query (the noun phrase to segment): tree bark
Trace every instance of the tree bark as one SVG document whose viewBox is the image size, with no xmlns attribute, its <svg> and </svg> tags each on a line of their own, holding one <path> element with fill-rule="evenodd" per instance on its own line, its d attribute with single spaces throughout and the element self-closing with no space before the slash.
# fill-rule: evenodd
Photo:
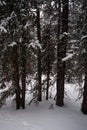
<svg viewBox="0 0 87 130">
<path fill-rule="evenodd" d="M 62 23 L 62 33 L 68 33 L 68 19 L 69 9 L 68 4 L 68 0 L 63 0 L 63 10 Z M 65 36 L 63 40 L 62 38 L 63 50 L 63 57 L 62 58 L 66 57 L 66 53 L 67 41 L 67 36 Z M 63 81 L 62 79 L 63 83 L 62 81 L 63 85 L 62 83 L 63 92 L 62 95 L 63 93 L 62 97 L 64 98 L 64 88 L 65 74 L 66 63 L 67 62 L 63 61 L 63 72 L 62 70 L 63 76 Z"/>
<path fill-rule="evenodd" d="M 22 69 L 21 72 L 22 70 L 21 75 L 22 89 L 22 98 L 21 102 L 22 104 L 22 108 L 25 109 L 25 100 L 26 86 L 26 48 L 24 44 L 23 46 L 23 42 L 21 46 L 22 56 L 22 64 L 21 65 Z"/>
<path fill-rule="evenodd" d="M 41 90 L 42 92 L 41 79 L 41 51 L 39 47 L 38 50 L 38 96 L 37 100 L 40 101 L 42 100 L 42 93 Z M 36 3 L 37 13 L 37 37 L 40 44 L 41 44 L 41 31 L 40 18 L 40 11 L 37 4 Z"/>
<path fill-rule="evenodd" d="M 46 33 L 47 40 L 46 38 L 47 42 L 46 40 L 47 48 L 47 60 L 46 58 L 47 62 L 47 72 L 46 70 L 47 76 L 47 82 L 46 95 L 46 100 L 48 100 L 49 94 L 49 82 L 50 78 L 51 66 L 51 53 L 50 55 L 51 51 L 51 45 L 50 32 L 51 25 L 52 24 L 48 25 Z"/>
<path fill-rule="evenodd" d="M 13 61 L 12 59 L 13 64 L 12 62 L 13 68 L 13 83 L 15 88 L 16 96 L 16 109 L 19 109 L 20 107 L 20 92 L 19 79 L 19 73 L 18 60 L 18 49 L 17 51 L 18 48 L 16 44 L 14 47 L 13 45 Z"/>
<path fill-rule="evenodd" d="M 83 99 L 82 103 L 81 110 L 84 114 L 87 114 L 87 49 L 86 42 L 87 44 L 87 39 L 85 39 L 85 43 L 84 41 L 86 53 L 85 54 L 85 66 L 84 64 L 85 72 L 85 81 L 84 86 Z M 85 16 L 83 28 L 86 35 L 87 35 L 86 31 L 87 33 L 87 1 L 85 0 L 83 0 L 83 6 L 84 16 Z"/>
<path fill-rule="evenodd" d="M 86 70 L 85 75 L 85 79 L 84 88 L 83 99 L 82 103 L 81 110 L 84 114 L 87 114 L 87 67 L 86 65 L 86 69 L 85 72 Z"/>
<path fill-rule="evenodd" d="M 56 105 L 61 106 L 65 105 L 64 104 L 64 87 L 65 73 L 65 60 L 63 63 L 62 59 L 66 56 L 66 45 L 67 41 L 66 37 L 62 36 L 64 37 L 60 40 L 59 35 L 60 37 L 60 31 L 62 31 L 62 32 L 63 36 L 65 31 L 67 34 L 68 30 L 68 0 L 62 0 L 63 7 L 62 18 L 62 30 L 61 29 L 61 25 L 60 27 L 61 23 L 60 19 L 61 17 L 61 0 L 58 0 L 59 8 L 58 24 L 58 38 L 57 53 L 57 88 L 56 101 Z"/>
<path fill-rule="evenodd" d="M 47 66 L 48 70 L 47 70 L 47 88 L 46 88 L 46 100 L 48 100 L 48 96 L 49 96 L 49 79 L 50 79 L 50 70 L 49 70 L 50 68 L 49 68 L 49 61 L 48 61 L 48 67 Z M 49 60 L 49 59 L 48 59 Z"/>
<path fill-rule="evenodd" d="M 58 41 L 57 48 L 57 87 L 56 100 L 56 105 L 60 106 L 64 103 L 61 101 L 61 94 L 62 96 L 61 91 L 61 77 L 62 77 L 61 73 L 62 69 L 61 56 L 61 50 L 60 37 L 59 39 L 60 34 L 61 22 L 60 18 L 61 20 L 61 0 L 58 0 L 58 6 L 59 4 L 58 9 L 58 30 L 57 37 Z"/>
</svg>

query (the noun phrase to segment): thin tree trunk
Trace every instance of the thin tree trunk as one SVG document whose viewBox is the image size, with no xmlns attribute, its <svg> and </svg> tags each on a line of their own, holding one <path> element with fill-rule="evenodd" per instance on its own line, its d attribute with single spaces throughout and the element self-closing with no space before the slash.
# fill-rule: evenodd
<svg viewBox="0 0 87 130">
<path fill-rule="evenodd" d="M 22 98 L 21 102 L 22 104 L 22 108 L 25 109 L 25 99 L 26 85 L 26 49 L 25 45 L 21 45 L 22 57 L 22 67 L 21 65 L 22 69 L 21 72 L 22 70 L 21 75 L 22 89 Z"/>
<path fill-rule="evenodd" d="M 86 66 L 85 79 L 84 88 L 83 99 L 82 103 L 81 110 L 84 114 L 87 114 L 87 66 Z"/>
<path fill-rule="evenodd" d="M 18 50 L 17 45 L 16 45 L 14 46 L 13 47 L 13 58 L 12 62 L 14 63 L 12 63 L 13 67 L 13 83 L 15 88 L 16 96 L 16 109 L 19 109 L 20 107 L 20 92 L 19 79 L 19 73 L 18 60 L 18 53 L 17 48 Z"/>
<path fill-rule="evenodd" d="M 61 26 L 60 28 L 61 23 L 61 19 L 60 21 L 61 15 L 61 0 L 58 0 L 58 6 L 59 4 L 58 9 L 58 32 L 57 39 L 58 37 L 57 51 L 57 88 L 56 101 L 56 105 L 61 106 L 62 106 L 63 102 L 62 100 L 61 102 L 61 95 L 62 97 L 61 90 L 61 85 L 62 87 L 61 83 L 62 85 L 61 81 L 62 73 L 61 75 L 62 70 L 62 66 L 61 55 L 62 54 L 61 51 L 62 45 L 61 47 L 60 41 L 60 37 L 59 39 L 60 34 L 60 30 Z"/>
<path fill-rule="evenodd" d="M 39 47 L 38 50 L 38 99 L 37 97 L 38 101 L 41 101 L 42 99 L 42 94 L 41 90 L 42 92 L 41 79 L 41 51 Z M 40 44 L 41 44 L 41 31 L 40 18 L 40 11 L 38 7 L 38 4 L 37 7 L 37 37 Z"/>
<path fill-rule="evenodd" d="M 68 15 L 69 11 L 68 7 L 69 9 L 68 4 L 68 0 L 62 0 L 63 2 L 63 10 L 62 23 L 62 33 L 69 33 L 68 32 Z M 62 83 L 63 83 L 62 86 L 62 92 L 63 90 L 62 95 L 63 93 L 62 97 L 64 98 L 64 88 L 65 74 L 66 63 L 67 62 L 63 61 L 63 72 L 62 70 L 63 75 L 62 78 L 63 76 Z M 63 50 L 63 57 L 62 58 L 66 57 L 66 53 L 67 41 L 67 36 L 65 36 L 63 40 L 62 38 Z M 66 35 L 67 35 L 68 34 L 66 34 Z"/>
<path fill-rule="evenodd" d="M 51 23 L 49 27 L 48 25 L 48 29 L 46 33 L 47 33 L 47 39 L 48 37 L 47 42 L 47 83 L 46 96 L 46 100 L 48 100 L 49 94 L 49 85 L 50 75 L 51 67 L 50 66 L 51 62 L 49 61 L 51 60 L 50 56 L 51 58 L 50 54 L 51 44 L 50 37 L 50 33 Z"/>
<path fill-rule="evenodd" d="M 49 68 L 49 64 L 48 62 L 48 66 L 47 75 L 47 82 L 46 95 L 46 100 L 48 100 L 49 92 L 49 81 L 50 73 Z"/>
</svg>

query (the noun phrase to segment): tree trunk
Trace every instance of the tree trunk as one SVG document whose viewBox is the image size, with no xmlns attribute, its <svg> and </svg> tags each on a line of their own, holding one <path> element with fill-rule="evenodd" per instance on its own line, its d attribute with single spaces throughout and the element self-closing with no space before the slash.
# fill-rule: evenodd
<svg viewBox="0 0 87 130">
<path fill-rule="evenodd" d="M 19 79 L 19 74 L 18 61 L 18 53 L 17 48 L 18 50 L 17 45 L 16 45 L 14 46 L 13 47 L 13 58 L 12 63 L 13 61 L 12 65 L 13 63 L 13 83 L 15 88 L 16 96 L 16 109 L 19 109 L 20 107 L 20 92 Z"/>
<path fill-rule="evenodd" d="M 62 96 L 61 91 L 61 85 L 62 87 L 61 83 L 61 79 L 62 75 L 61 74 L 62 68 L 61 55 L 61 50 L 60 37 L 59 39 L 60 34 L 60 30 L 61 26 L 60 28 L 61 22 L 61 2 L 62 1 L 58 0 L 58 6 L 59 4 L 58 11 L 58 32 L 57 36 L 58 40 L 57 49 L 57 88 L 56 101 L 56 105 L 61 106 L 62 106 L 63 102 L 62 100 L 61 102 L 61 94 Z"/>
<path fill-rule="evenodd" d="M 84 114 L 87 114 L 87 65 L 86 68 L 85 78 L 84 89 L 83 98 L 81 110 Z"/>
<path fill-rule="evenodd" d="M 21 46 L 22 56 L 22 65 L 21 63 L 22 67 L 21 65 L 22 69 L 21 72 L 22 70 L 21 75 L 22 89 L 22 98 L 21 102 L 22 104 L 22 108 L 25 109 L 25 99 L 26 85 L 26 49 L 25 45 L 22 44 Z"/>
<path fill-rule="evenodd" d="M 48 100 L 49 92 L 49 81 L 50 73 L 49 68 L 49 64 L 48 62 L 48 66 L 47 75 L 47 82 L 46 95 L 46 100 Z"/>
<path fill-rule="evenodd" d="M 51 50 L 51 44 L 50 33 L 51 23 L 49 27 L 48 25 L 47 33 L 46 31 L 47 35 L 46 33 L 47 37 L 47 44 L 46 42 L 47 46 L 47 83 L 46 96 L 46 100 L 48 100 L 49 94 L 49 82 L 50 78 L 51 66 L 51 60 L 50 62 L 51 58 L 50 52 L 51 54 L 50 50 L 51 52 L 50 48 Z"/>
<path fill-rule="evenodd" d="M 85 55 L 85 66 L 84 64 L 85 72 L 85 79 L 84 88 L 83 99 L 82 103 L 81 110 L 84 114 L 87 114 L 87 46 L 86 45 L 87 41 L 87 37 L 84 42 L 85 46 L 85 52 L 86 50 Z M 85 0 L 83 0 L 83 4 L 84 18 L 85 18 L 84 21 L 83 30 L 84 28 L 85 35 L 87 35 L 87 1 Z"/>
<path fill-rule="evenodd" d="M 68 7 L 69 9 L 68 4 L 68 0 L 63 0 L 63 10 L 62 23 L 62 33 L 68 33 L 68 16 L 69 11 Z M 63 61 L 63 67 L 62 76 L 63 74 L 62 79 L 63 77 L 62 81 L 63 85 L 62 83 L 62 92 L 63 90 L 62 95 L 63 93 L 62 97 L 64 98 L 64 87 L 65 75 L 65 71 L 66 63 L 67 62 Z M 65 36 L 63 40 L 62 38 L 62 42 L 63 46 L 62 44 L 63 50 L 63 57 L 62 58 L 66 57 L 66 53 L 67 41 L 67 36 Z"/>
<path fill-rule="evenodd" d="M 61 106 L 65 105 L 64 104 L 64 87 L 65 73 L 65 60 L 63 63 L 62 59 L 66 56 L 66 45 L 67 41 L 66 37 L 62 36 L 64 37 L 61 39 L 61 42 L 59 37 L 60 33 L 60 29 L 61 29 L 60 25 L 61 21 L 60 20 L 61 6 L 61 2 L 60 0 L 58 1 L 59 3 L 59 10 L 58 25 L 58 38 L 57 53 L 57 92 L 56 101 L 56 105 Z M 68 0 L 62 0 L 63 7 L 62 20 L 62 33 L 64 36 L 64 32 L 66 32 L 67 34 L 68 30 Z"/>
<path fill-rule="evenodd" d="M 41 79 L 41 51 L 39 47 L 38 50 L 38 99 L 37 97 L 38 101 L 41 101 L 42 99 L 42 94 L 41 90 L 42 92 Z M 37 37 L 40 44 L 41 44 L 41 32 L 40 19 L 40 11 L 38 7 L 38 4 L 37 7 Z"/>
</svg>

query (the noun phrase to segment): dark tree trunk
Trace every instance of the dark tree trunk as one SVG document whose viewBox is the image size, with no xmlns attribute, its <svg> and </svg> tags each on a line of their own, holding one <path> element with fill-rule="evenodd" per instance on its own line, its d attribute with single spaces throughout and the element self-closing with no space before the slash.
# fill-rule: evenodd
<svg viewBox="0 0 87 130">
<path fill-rule="evenodd" d="M 85 56 L 85 66 L 84 64 L 85 72 L 85 81 L 84 86 L 83 99 L 82 103 L 81 110 L 84 114 L 87 114 L 87 48 L 86 44 L 87 42 L 87 38 L 86 38 L 84 43 L 85 45 L 85 51 L 86 49 Z M 83 4 L 84 18 L 84 22 L 83 26 L 85 34 L 86 36 L 87 34 L 87 1 L 85 0 L 83 0 Z"/>
<path fill-rule="evenodd" d="M 49 68 L 50 70 L 49 65 L 49 58 L 48 61 L 48 65 L 47 69 L 48 67 L 47 74 L 47 82 L 46 95 L 46 100 L 48 100 L 49 92 L 49 82 L 50 76 L 50 72 Z"/>
<path fill-rule="evenodd" d="M 81 110 L 84 114 L 87 114 L 87 66 L 86 66 L 85 79 L 84 89 L 83 98 Z"/>
<path fill-rule="evenodd" d="M 37 97 L 38 101 L 41 101 L 42 99 L 42 94 L 41 90 L 42 92 L 41 79 L 41 51 L 39 47 L 38 50 L 38 99 Z M 37 9 L 37 37 L 40 44 L 41 44 L 41 31 L 40 18 L 40 11 L 38 7 L 38 5 L 36 5 Z"/>
<path fill-rule="evenodd" d="M 22 98 L 21 102 L 22 104 L 22 108 L 25 109 L 25 99 L 26 85 L 26 49 L 25 45 L 22 44 L 21 46 L 22 56 L 22 62 L 21 60 L 22 63 L 21 64 L 22 69 L 21 72 L 22 70 L 21 75 L 22 89 Z"/>
<path fill-rule="evenodd" d="M 13 47 L 13 57 L 11 58 L 13 58 L 12 62 L 14 63 L 12 63 L 13 69 L 13 83 L 15 88 L 16 96 L 16 109 L 19 109 L 20 107 L 20 92 L 19 79 L 19 73 L 18 60 L 18 53 L 17 48 L 18 50 L 17 45 L 16 45 L 14 46 Z"/>
<path fill-rule="evenodd" d="M 62 106 L 63 102 L 61 100 L 61 94 L 62 96 L 61 91 L 61 85 L 62 87 L 61 82 L 61 77 L 62 77 L 61 73 L 62 69 L 61 56 L 61 50 L 60 37 L 59 39 L 60 34 L 60 30 L 61 26 L 60 28 L 61 22 L 61 2 L 62 1 L 58 0 L 58 6 L 59 4 L 58 13 L 58 32 L 57 39 L 58 37 L 57 51 L 57 88 L 56 101 L 56 105 L 61 106 Z"/>
<path fill-rule="evenodd" d="M 69 9 L 68 4 L 68 0 L 62 0 L 63 2 L 63 10 L 62 23 L 62 33 L 66 33 L 64 32 L 68 33 L 68 15 L 69 11 L 68 7 Z M 66 63 L 67 62 L 63 61 L 63 65 L 62 78 L 62 95 L 63 93 L 62 98 L 65 98 L 64 97 L 64 87 L 65 75 L 65 71 Z M 65 36 L 64 39 L 62 39 L 63 55 L 62 59 L 63 58 L 66 57 L 66 53 L 67 41 L 67 36 Z M 63 100 L 64 99 L 62 99 L 62 100 Z"/>
<path fill-rule="evenodd" d="M 46 31 L 47 39 L 47 44 L 46 42 L 47 46 L 47 60 L 46 58 L 47 62 L 47 73 L 46 71 L 47 75 L 47 82 L 46 95 L 46 100 L 48 100 L 49 94 L 49 82 L 50 78 L 51 66 L 51 53 L 50 55 L 51 51 L 51 44 L 50 35 L 50 31 L 51 25 L 48 25 L 47 32 Z"/>
<path fill-rule="evenodd" d="M 62 30 L 60 30 L 61 28 L 60 26 L 61 24 L 60 18 L 61 14 L 60 16 L 61 12 L 61 2 L 60 0 L 58 1 L 59 5 L 59 9 L 58 24 L 58 39 L 57 54 L 57 90 L 56 101 L 56 105 L 61 106 L 65 105 L 64 104 L 64 87 L 65 73 L 65 62 L 62 61 L 62 60 L 66 55 L 66 45 L 67 41 L 66 37 L 63 37 L 60 41 L 59 34 L 60 36 L 60 31 L 62 31 L 62 35 L 65 31 L 67 34 L 68 30 L 68 0 L 62 0 L 63 8 L 62 17 Z"/>
</svg>

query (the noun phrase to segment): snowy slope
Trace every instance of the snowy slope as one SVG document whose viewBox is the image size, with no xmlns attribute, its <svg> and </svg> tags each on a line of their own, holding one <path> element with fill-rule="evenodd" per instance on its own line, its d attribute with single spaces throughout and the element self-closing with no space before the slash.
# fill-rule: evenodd
<svg viewBox="0 0 87 130">
<path fill-rule="evenodd" d="M 83 115 L 80 111 L 80 102 L 75 102 L 76 98 L 78 94 L 78 91 L 75 90 L 75 85 L 70 85 L 66 84 L 66 90 L 68 93 L 70 98 L 66 100 L 65 101 L 65 106 L 62 108 L 55 106 L 55 102 L 51 100 L 49 101 L 44 101 L 36 106 L 35 104 L 31 104 L 29 107 L 26 103 L 26 108 L 25 110 L 19 109 L 21 110 L 15 110 L 14 104 L 9 102 L 8 101 L 8 105 L 4 106 L 0 111 L 0 130 L 87 130 L 87 116 Z M 54 109 L 49 109 L 49 108 L 52 102 L 53 104 Z"/>
</svg>

